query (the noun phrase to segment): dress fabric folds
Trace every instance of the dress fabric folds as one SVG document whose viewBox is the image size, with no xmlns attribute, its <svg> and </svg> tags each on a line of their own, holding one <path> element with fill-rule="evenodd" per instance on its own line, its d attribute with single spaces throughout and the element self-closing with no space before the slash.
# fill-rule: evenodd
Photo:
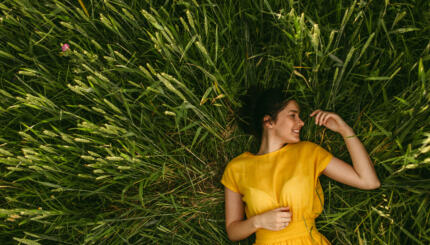
<svg viewBox="0 0 430 245">
<path fill-rule="evenodd" d="M 297 143 L 285 145 L 276 151 L 261 155 L 255 155 L 249 152 L 245 152 L 231 160 L 226 167 L 221 182 L 227 188 L 242 195 L 242 200 L 245 204 L 245 213 L 248 218 L 277 208 L 289 206 L 292 214 L 292 219 L 289 225 L 280 231 L 273 231 L 265 229 L 256 230 L 256 238 L 255 245 L 310 245 L 319 244 L 326 245 L 331 243 L 316 229 L 315 218 L 321 214 L 324 203 L 324 198 L 322 188 L 318 178 L 331 160 L 333 155 L 317 144 L 307 141 Z"/>
</svg>

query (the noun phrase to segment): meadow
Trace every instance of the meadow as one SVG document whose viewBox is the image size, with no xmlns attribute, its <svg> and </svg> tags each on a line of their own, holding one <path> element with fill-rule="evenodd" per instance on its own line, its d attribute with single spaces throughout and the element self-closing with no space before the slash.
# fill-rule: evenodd
<svg viewBox="0 0 430 245">
<path fill-rule="evenodd" d="M 224 190 L 220 180 L 226 164 L 244 151 L 257 151 L 259 142 L 239 129 L 237 112 L 241 105 L 240 97 L 252 85 L 261 84 L 267 87 L 281 85 L 298 96 L 305 124 L 300 139 L 318 143 L 339 158 L 352 163 L 341 136 L 314 125 L 307 115 L 318 108 L 338 113 L 355 131 L 368 151 L 382 184 L 378 190 L 364 191 L 341 184 L 322 176 L 325 201 L 324 211 L 317 220 L 317 228 L 334 244 L 430 244 L 430 192 L 430 109 L 430 2 L 423 0 L 348 1 L 344 0 L 309 1 L 277 0 L 234 1 L 194 0 L 78 0 L 52 1 L 3 0 L 0 7 L 0 243 L 8 244 L 232 244 L 226 236 L 224 214 Z M 252 236 L 235 244 L 251 244 L 256 237 Z"/>
</svg>

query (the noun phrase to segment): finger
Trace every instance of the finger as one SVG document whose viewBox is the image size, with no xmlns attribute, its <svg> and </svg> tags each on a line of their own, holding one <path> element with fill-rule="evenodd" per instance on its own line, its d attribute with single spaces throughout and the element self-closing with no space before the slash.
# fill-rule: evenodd
<svg viewBox="0 0 430 245">
<path fill-rule="evenodd" d="M 314 116 L 317 112 L 321 111 L 322 110 L 318 109 L 314 111 L 310 114 L 310 117 Z"/>
<path fill-rule="evenodd" d="M 287 219 L 291 220 L 291 216 L 292 218 L 291 212 L 287 212 L 283 213 L 284 214 L 280 217 L 283 219 Z"/>
<path fill-rule="evenodd" d="M 326 121 L 326 119 L 329 115 L 329 113 L 325 113 L 321 116 L 320 121 L 320 125 L 325 125 Z"/>
<path fill-rule="evenodd" d="M 315 125 L 317 123 L 318 113 L 319 113 L 318 111 L 315 115 L 314 113 L 314 117 Z"/>
<path fill-rule="evenodd" d="M 285 228 L 287 226 L 288 226 L 289 223 L 287 222 L 282 222 L 278 224 L 277 223 L 275 230 L 281 230 Z"/>
<path fill-rule="evenodd" d="M 291 220 L 291 218 L 289 217 L 283 217 L 282 220 L 282 222 L 290 222 Z"/>
<path fill-rule="evenodd" d="M 329 113 L 326 112 L 322 113 L 322 114 L 319 119 L 319 124 L 320 126 L 324 125 L 324 119 L 328 114 Z"/>
<path fill-rule="evenodd" d="M 321 110 L 320 112 L 318 112 L 315 119 L 315 123 L 318 125 L 319 125 L 320 119 L 320 118 L 323 113 Z"/>
<path fill-rule="evenodd" d="M 318 113 L 322 111 L 321 109 L 319 109 L 315 110 L 312 114 L 312 116 L 314 116 Z"/>
<path fill-rule="evenodd" d="M 276 227 L 275 231 L 278 231 L 283 229 L 286 228 L 286 224 L 284 223 L 279 223 Z"/>
<path fill-rule="evenodd" d="M 288 207 L 279 207 L 281 208 L 277 208 L 276 210 L 281 211 L 288 211 L 291 209 Z"/>
<path fill-rule="evenodd" d="M 326 125 L 326 124 L 328 120 L 329 119 L 333 117 L 331 116 L 333 115 L 329 114 L 324 118 L 323 124 Z"/>
<path fill-rule="evenodd" d="M 315 124 L 318 125 L 320 116 L 321 116 L 321 112 L 318 112 L 316 115 L 315 120 Z"/>
<path fill-rule="evenodd" d="M 279 212 L 280 214 L 284 213 L 289 212 L 289 208 L 287 207 L 282 207 L 280 208 L 275 209 L 272 211 Z"/>
</svg>

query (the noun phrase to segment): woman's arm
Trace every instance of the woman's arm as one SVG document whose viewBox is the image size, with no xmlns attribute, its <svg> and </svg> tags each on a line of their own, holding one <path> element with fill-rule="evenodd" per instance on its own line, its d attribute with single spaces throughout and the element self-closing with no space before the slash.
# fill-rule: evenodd
<svg viewBox="0 0 430 245">
<path fill-rule="evenodd" d="M 226 229 L 228 237 L 231 241 L 238 241 L 246 238 L 257 230 L 255 223 L 255 216 L 248 219 L 244 220 L 244 205 L 241 199 L 242 198 L 241 194 L 235 192 L 225 187 L 225 211 Z"/>
<path fill-rule="evenodd" d="M 316 115 L 315 119 L 315 123 L 326 127 L 333 131 L 340 133 L 343 137 L 346 145 L 351 157 L 354 166 L 352 166 L 334 156 L 322 173 L 331 178 L 339 182 L 362 189 L 375 189 L 380 186 L 380 182 L 377 176 L 371 160 L 365 148 L 352 129 L 343 121 L 341 117 L 334 113 L 316 110 L 310 116 Z"/>
<path fill-rule="evenodd" d="M 281 207 L 256 215 L 244 220 L 244 206 L 241 194 L 235 192 L 225 187 L 226 228 L 228 237 L 232 241 L 238 241 L 246 238 L 261 228 L 276 231 L 283 229 L 288 226 L 291 221 L 291 212 L 289 211 L 289 207 Z"/>
</svg>

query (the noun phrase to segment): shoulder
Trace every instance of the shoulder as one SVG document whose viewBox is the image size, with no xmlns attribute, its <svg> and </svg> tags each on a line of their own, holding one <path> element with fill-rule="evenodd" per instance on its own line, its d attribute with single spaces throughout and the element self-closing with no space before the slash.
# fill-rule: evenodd
<svg viewBox="0 0 430 245">
<path fill-rule="evenodd" d="M 308 141 L 301 141 L 293 145 L 296 147 L 302 149 L 314 149 L 320 147 L 318 144 Z"/>
<path fill-rule="evenodd" d="M 323 147 L 318 144 L 308 141 L 301 141 L 295 144 L 294 144 L 297 150 L 302 153 L 305 154 L 313 154 L 317 153 L 318 154 L 327 152 Z"/>
<path fill-rule="evenodd" d="M 248 154 L 245 152 L 235 157 L 227 163 L 226 170 L 227 168 L 232 169 L 236 169 L 240 168 L 247 162 L 248 158 Z"/>
</svg>

